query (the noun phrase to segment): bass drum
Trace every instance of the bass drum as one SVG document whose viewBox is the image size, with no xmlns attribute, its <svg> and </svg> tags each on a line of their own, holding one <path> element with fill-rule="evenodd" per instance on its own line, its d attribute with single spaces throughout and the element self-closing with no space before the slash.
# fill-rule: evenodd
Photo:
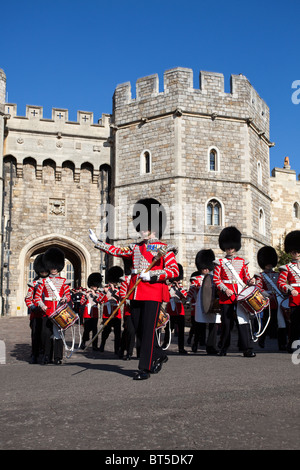
<svg viewBox="0 0 300 470">
<path fill-rule="evenodd" d="M 207 314 L 212 313 L 216 314 L 220 312 L 218 293 L 216 288 L 213 282 L 211 274 L 207 274 L 203 279 L 200 296 L 200 300 L 203 313 Z"/>
</svg>

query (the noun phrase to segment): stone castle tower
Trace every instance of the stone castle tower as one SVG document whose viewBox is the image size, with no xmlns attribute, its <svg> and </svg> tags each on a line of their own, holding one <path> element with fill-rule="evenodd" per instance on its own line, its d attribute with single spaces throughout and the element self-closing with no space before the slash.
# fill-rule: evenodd
<svg viewBox="0 0 300 470">
<path fill-rule="evenodd" d="M 204 247 L 210 247 L 219 254 L 218 237 L 223 226 L 236 225 L 243 234 L 243 248 L 241 253 L 249 259 L 253 270 L 256 260 L 254 255 L 262 245 L 271 242 L 271 203 L 269 181 L 269 149 L 272 144 L 269 140 L 269 109 L 245 77 L 241 75 L 231 77 L 231 93 L 224 93 L 224 76 L 218 73 L 200 72 L 200 89 L 194 89 L 192 69 L 178 68 L 164 72 L 164 89 L 160 93 L 158 76 L 154 75 L 139 79 L 136 84 L 136 97 L 132 99 L 130 82 L 120 85 L 115 89 L 112 121 L 114 130 L 114 156 L 115 176 L 114 201 L 115 207 L 120 208 L 120 216 L 116 218 L 114 241 L 121 243 L 131 238 L 126 230 L 130 225 L 132 205 L 139 199 L 153 197 L 164 207 L 169 217 L 169 229 L 166 239 L 179 247 L 178 261 L 182 263 L 187 277 L 196 269 L 194 261 L 196 252 Z"/>
<path fill-rule="evenodd" d="M 109 239 L 116 244 L 126 244 L 138 235 L 131 225 L 133 205 L 141 199 L 154 198 L 166 213 L 168 224 L 163 239 L 179 247 L 177 259 L 184 267 L 186 285 L 195 267 L 195 255 L 203 247 L 210 247 L 219 255 L 218 236 L 224 226 L 236 225 L 243 234 L 242 255 L 249 259 L 251 272 L 255 271 L 257 250 L 263 245 L 271 243 L 271 210 L 269 148 L 273 145 L 269 140 L 269 108 L 243 75 L 232 75 L 230 93 L 224 93 L 224 75 L 201 71 L 199 88 L 194 88 L 192 69 L 177 68 L 164 72 L 163 91 L 159 91 L 159 80 L 157 75 L 140 78 L 136 84 L 136 97 L 132 97 L 130 82 L 118 85 L 114 93 L 112 114 L 106 114 L 94 125 L 92 113 L 79 111 L 76 123 L 68 121 L 68 110 L 53 108 L 51 120 L 43 118 L 43 108 L 39 106 L 26 106 L 26 117 L 17 116 L 17 105 L 5 103 L 5 75 L 1 76 L 0 99 L 0 139 L 3 138 L 3 169 L 4 181 L 2 259 L 1 271 L 3 304 L 2 311 L 10 316 L 26 314 L 24 299 L 34 257 L 54 244 L 65 251 L 72 282 L 76 285 L 85 285 L 90 272 L 102 270 L 110 263 L 119 261 L 104 259 L 88 238 L 88 229 L 93 228 L 101 238 Z"/>
</svg>

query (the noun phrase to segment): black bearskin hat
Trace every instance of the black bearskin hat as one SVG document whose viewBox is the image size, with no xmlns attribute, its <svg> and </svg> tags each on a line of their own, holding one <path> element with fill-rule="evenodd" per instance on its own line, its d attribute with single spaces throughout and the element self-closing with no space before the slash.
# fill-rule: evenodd
<svg viewBox="0 0 300 470">
<path fill-rule="evenodd" d="M 44 254 L 42 260 L 47 270 L 55 269 L 59 272 L 63 270 L 65 262 L 65 256 L 63 252 L 63 251 L 58 248 L 52 247 L 54 248 L 49 248 Z"/>
<path fill-rule="evenodd" d="M 118 283 L 123 275 L 124 273 L 123 269 L 119 266 L 113 266 L 107 271 L 106 278 L 106 282 L 109 283 Z"/>
<path fill-rule="evenodd" d="M 160 240 L 166 227 L 166 213 L 162 205 L 155 199 L 150 198 L 148 199 L 141 199 L 134 205 L 133 210 L 133 225 L 137 232 L 146 231 L 155 232 L 157 236 Z"/>
<path fill-rule="evenodd" d="M 265 269 L 266 265 L 270 264 L 274 267 L 277 265 L 278 261 L 278 256 L 275 249 L 271 246 L 265 246 L 261 248 L 260 248 L 257 254 L 257 260 L 259 265 L 261 269 Z"/>
<path fill-rule="evenodd" d="M 227 227 L 222 230 L 219 236 L 219 246 L 223 252 L 227 249 L 232 248 L 233 248 L 237 251 L 239 251 L 241 247 L 241 233 L 236 227 L 232 226 L 228 227 Z"/>
<path fill-rule="evenodd" d="M 39 254 L 35 259 L 33 265 L 34 270 L 38 275 L 42 272 L 46 272 L 49 270 L 44 266 L 43 259 L 43 254 Z"/>
<path fill-rule="evenodd" d="M 190 281 L 191 281 L 197 277 L 201 275 L 202 274 L 198 271 L 196 271 L 192 273 L 190 277 Z"/>
<path fill-rule="evenodd" d="M 214 267 L 213 261 L 215 260 L 215 255 L 212 249 L 201 249 L 197 254 L 195 258 L 195 264 L 199 272 L 203 269 L 208 269 L 212 271 Z"/>
<path fill-rule="evenodd" d="M 178 281 L 183 280 L 184 273 L 183 266 L 181 264 L 177 263 L 178 265 L 179 271 L 179 275 L 175 278 L 171 279 L 171 281 Z"/>
<path fill-rule="evenodd" d="M 96 272 L 90 274 L 87 281 L 88 287 L 101 287 L 102 281 L 102 276 L 100 273 Z"/>
<path fill-rule="evenodd" d="M 291 253 L 289 252 L 295 251 L 300 252 L 300 230 L 294 230 L 296 231 L 292 231 L 286 235 L 284 243 L 284 249 L 286 253 Z"/>
</svg>

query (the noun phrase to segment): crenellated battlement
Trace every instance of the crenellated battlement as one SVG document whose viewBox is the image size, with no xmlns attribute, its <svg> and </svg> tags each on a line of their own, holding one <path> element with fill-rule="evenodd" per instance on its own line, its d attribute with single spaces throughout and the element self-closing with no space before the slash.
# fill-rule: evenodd
<svg viewBox="0 0 300 470">
<path fill-rule="evenodd" d="M 43 106 L 26 105 L 26 112 L 25 116 L 17 116 L 17 104 L 7 103 L 5 106 L 5 112 L 11 119 L 28 122 L 24 125 L 30 126 L 30 122 L 33 126 L 38 121 L 40 123 L 60 125 L 67 125 L 68 129 L 72 125 L 76 127 L 76 132 L 79 132 L 78 125 L 82 126 L 82 128 L 95 127 L 109 128 L 111 115 L 107 114 L 102 114 L 102 117 L 95 125 L 93 112 L 81 111 L 77 111 L 77 121 L 69 121 L 69 114 L 68 109 L 56 108 L 52 108 L 51 119 L 43 118 Z"/>
<path fill-rule="evenodd" d="M 178 67 L 164 72 L 163 83 L 163 91 L 159 92 L 159 76 L 155 74 L 138 79 L 136 83 L 136 98 L 132 97 L 131 83 L 127 82 L 117 86 L 114 95 L 114 107 L 113 111 L 116 125 L 121 124 L 129 120 L 137 120 L 141 118 L 139 114 L 143 113 L 143 118 L 148 117 L 151 113 L 156 115 L 174 110 L 178 108 L 186 112 L 207 114 L 255 120 L 257 127 L 268 135 L 269 129 L 269 108 L 261 98 L 244 75 L 230 75 L 230 92 L 225 92 L 224 81 L 224 75 L 220 73 L 200 71 L 199 76 L 199 88 L 194 88 L 193 69 Z M 127 117 L 124 107 L 129 106 Z"/>
<path fill-rule="evenodd" d="M 14 155 L 19 165 L 25 157 L 35 158 L 39 166 L 46 159 L 52 159 L 59 165 L 66 160 L 74 162 L 76 166 L 80 166 L 83 160 L 95 165 L 97 163 L 102 164 L 110 162 L 111 130 L 110 126 L 111 118 L 110 114 L 104 114 L 97 124 L 93 124 L 93 112 L 77 111 L 77 122 L 69 121 L 69 113 L 67 109 L 56 108 L 52 109 L 51 119 L 43 118 L 43 107 L 26 105 L 26 116 L 18 116 L 16 104 L 6 104 L 5 105 L 6 129 L 6 137 L 4 143 L 4 155 Z"/>
</svg>

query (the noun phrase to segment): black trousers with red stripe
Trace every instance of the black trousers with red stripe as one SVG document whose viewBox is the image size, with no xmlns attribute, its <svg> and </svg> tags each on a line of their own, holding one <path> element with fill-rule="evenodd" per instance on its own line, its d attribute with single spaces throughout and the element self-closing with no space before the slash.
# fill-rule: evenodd
<svg viewBox="0 0 300 470">
<path fill-rule="evenodd" d="M 151 370 L 154 361 L 159 358 L 164 356 L 164 352 L 158 343 L 156 332 L 156 327 L 159 315 L 161 302 L 152 301 L 138 301 L 132 300 L 130 304 L 132 322 L 134 326 L 137 338 L 140 345 L 140 349 L 139 370 Z"/>
</svg>

